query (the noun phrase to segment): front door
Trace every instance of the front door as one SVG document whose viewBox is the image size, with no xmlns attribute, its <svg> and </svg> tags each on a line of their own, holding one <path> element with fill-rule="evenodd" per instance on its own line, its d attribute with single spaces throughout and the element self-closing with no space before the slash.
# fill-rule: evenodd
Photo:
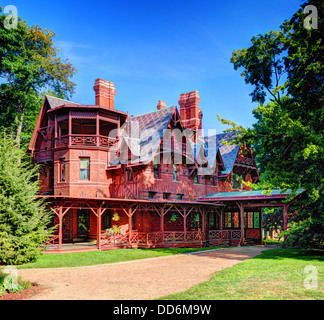
<svg viewBox="0 0 324 320">
<path fill-rule="evenodd" d="M 88 237 L 88 235 L 90 228 L 90 217 L 89 210 L 87 209 L 79 209 L 77 213 L 77 237 L 80 238 L 84 238 L 84 239 Z"/>
</svg>

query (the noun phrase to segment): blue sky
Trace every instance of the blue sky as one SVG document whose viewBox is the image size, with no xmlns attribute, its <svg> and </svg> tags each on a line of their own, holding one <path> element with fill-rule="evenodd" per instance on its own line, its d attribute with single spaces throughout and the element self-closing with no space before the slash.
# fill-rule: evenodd
<svg viewBox="0 0 324 320">
<path fill-rule="evenodd" d="M 291 0 L 253 0 L 236 1 L 200 0 L 146 1 L 142 0 L 70 1 L 40 1 L 2 0 L 1 7 L 11 4 L 17 7 L 19 16 L 29 24 L 47 28 L 56 33 L 55 46 L 60 48 L 62 57 L 66 58 L 78 69 L 78 73 L 72 80 L 78 85 L 72 100 L 82 104 L 94 104 L 94 97 L 93 85 L 96 77 L 115 82 L 117 93 L 115 100 L 115 108 L 136 115 L 156 110 L 158 100 L 166 101 L 167 106 L 177 105 L 180 94 L 195 90 L 199 91 L 203 113 L 203 126 L 207 129 L 215 129 L 219 132 L 226 128 L 217 119 L 216 114 L 246 127 L 255 122 L 251 110 L 257 107 L 249 95 L 252 88 L 243 81 L 239 71 L 235 71 L 230 61 L 233 50 L 249 46 L 252 36 L 272 30 L 278 29 L 281 23 L 299 9 L 301 1 Z"/>
</svg>

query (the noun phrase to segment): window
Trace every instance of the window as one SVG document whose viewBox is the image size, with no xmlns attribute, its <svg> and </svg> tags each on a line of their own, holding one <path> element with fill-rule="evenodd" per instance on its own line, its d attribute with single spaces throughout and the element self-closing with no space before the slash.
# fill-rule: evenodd
<svg viewBox="0 0 324 320">
<path fill-rule="evenodd" d="M 210 230 L 216 230 L 217 228 L 216 229 L 215 213 L 212 212 L 208 214 L 208 226 Z"/>
<path fill-rule="evenodd" d="M 163 199 L 166 199 L 164 200 L 169 199 L 170 199 L 170 193 L 163 193 Z"/>
<path fill-rule="evenodd" d="M 83 180 L 89 180 L 90 174 L 89 176 L 90 159 L 88 158 L 80 158 L 80 179 Z"/>
<path fill-rule="evenodd" d="M 106 213 L 103 217 L 103 221 L 104 229 L 108 229 L 111 228 L 111 217 L 110 213 L 108 214 L 106 216 Z"/>
<path fill-rule="evenodd" d="M 244 212 L 244 224 L 245 228 L 254 228 L 258 229 L 260 226 L 260 222 L 259 217 L 260 219 L 260 213 L 258 212 Z"/>
<path fill-rule="evenodd" d="M 232 173 L 232 188 L 235 189 L 239 189 L 243 187 L 243 182 L 242 184 L 243 178 L 243 177 L 235 173 Z"/>
<path fill-rule="evenodd" d="M 176 200 L 177 199 L 178 200 L 182 200 L 183 198 L 183 194 L 177 194 Z"/>
<path fill-rule="evenodd" d="M 160 169 L 159 164 L 153 164 L 154 177 L 155 179 L 159 179 L 160 177 Z"/>
<path fill-rule="evenodd" d="M 133 181 L 134 179 L 134 170 L 133 168 L 129 168 L 127 174 L 127 180 L 129 181 Z"/>
<path fill-rule="evenodd" d="M 155 196 L 156 192 L 149 191 L 148 193 L 148 197 L 149 199 L 153 199 Z"/>
<path fill-rule="evenodd" d="M 50 189 L 53 189 L 54 187 L 54 167 L 49 167 L 49 185 Z"/>
<path fill-rule="evenodd" d="M 224 215 L 224 228 L 238 228 L 240 227 L 240 223 L 239 212 L 225 212 Z"/>
<path fill-rule="evenodd" d="M 61 177 L 61 181 L 65 181 L 65 169 L 66 163 L 65 158 L 61 158 L 60 161 L 60 167 Z"/>
<path fill-rule="evenodd" d="M 177 164 L 173 164 L 173 180 L 177 180 Z"/>
<path fill-rule="evenodd" d="M 259 228 L 260 226 L 259 219 L 260 215 L 259 212 L 254 212 L 254 216 L 253 223 L 254 228 Z"/>
</svg>

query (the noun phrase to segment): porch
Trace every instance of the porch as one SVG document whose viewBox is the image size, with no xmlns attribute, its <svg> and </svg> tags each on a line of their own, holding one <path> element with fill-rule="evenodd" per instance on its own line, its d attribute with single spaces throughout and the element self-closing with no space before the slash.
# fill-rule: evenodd
<svg viewBox="0 0 324 320">
<path fill-rule="evenodd" d="M 56 250 L 62 251 L 69 250 L 106 250 L 118 248 L 146 248 L 169 247 L 194 247 L 217 246 L 236 246 L 242 243 L 243 235 L 240 228 L 240 223 L 231 225 L 222 222 L 224 218 L 223 205 L 207 204 L 179 201 L 169 202 L 123 199 L 80 199 L 58 196 L 59 197 L 49 196 L 51 200 L 50 211 L 54 213 L 53 218 L 53 225 L 57 226 L 56 232 L 45 245 L 46 251 L 52 252 Z"/>
</svg>

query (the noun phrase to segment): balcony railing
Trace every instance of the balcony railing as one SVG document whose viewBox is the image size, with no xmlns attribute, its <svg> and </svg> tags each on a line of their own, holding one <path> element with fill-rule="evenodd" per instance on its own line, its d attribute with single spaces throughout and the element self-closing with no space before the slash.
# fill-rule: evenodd
<svg viewBox="0 0 324 320">
<path fill-rule="evenodd" d="M 249 166 L 254 166 L 254 160 L 252 158 L 242 157 L 238 157 L 235 162 L 235 163 L 240 164 L 246 165 Z"/>
<path fill-rule="evenodd" d="M 97 135 L 87 135 L 77 134 L 73 134 L 71 135 L 66 135 L 60 136 L 55 138 L 55 146 L 56 148 L 69 146 L 92 146 L 111 147 L 116 141 L 117 143 L 117 139 L 108 137 L 107 136 Z"/>
</svg>

